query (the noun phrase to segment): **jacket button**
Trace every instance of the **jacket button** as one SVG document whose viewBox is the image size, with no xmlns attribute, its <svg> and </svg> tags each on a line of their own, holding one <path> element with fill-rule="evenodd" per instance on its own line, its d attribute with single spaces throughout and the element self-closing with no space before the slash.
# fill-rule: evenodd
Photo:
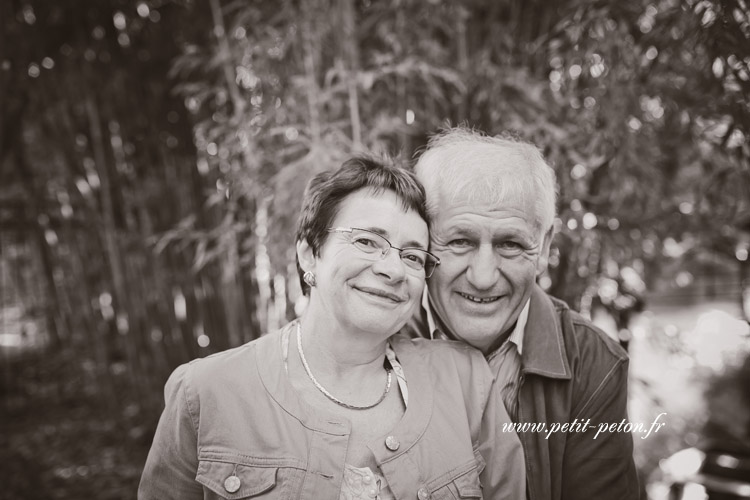
<svg viewBox="0 0 750 500">
<path fill-rule="evenodd" d="M 385 445 L 389 450 L 394 451 L 398 450 L 400 446 L 400 444 L 397 438 L 393 436 L 388 436 L 385 441 Z"/>
<path fill-rule="evenodd" d="M 419 500 L 428 500 L 432 497 L 431 496 L 430 492 L 425 488 L 420 488 L 417 493 L 417 496 Z"/>
<path fill-rule="evenodd" d="M 229 493 L 234 493 L 238 491 L 240 487 L 241 483 L 240 478 L 233 474 L 233 475 L 226 478 L 224 482 L 224 486 L 225 490 Z"/>
</svg>

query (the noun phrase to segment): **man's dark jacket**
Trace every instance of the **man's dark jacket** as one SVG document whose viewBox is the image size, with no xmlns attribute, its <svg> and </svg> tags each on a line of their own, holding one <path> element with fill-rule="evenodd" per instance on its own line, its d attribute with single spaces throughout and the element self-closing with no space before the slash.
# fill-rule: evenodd
<svg viewBox="0 0 750 500">
<path fill-rule="evenodd" d="M 627 419 L 627 394 L 628 356 L 619 345 L 564 303 L 547 295 L 541 288 L 535 287 L 532 293 L 528 319 L 524 334 L 517 424 L 545 424 L 546 432 L 518 431 L 524 449 L 527 473 L 527 495 L 529 500 L 637 500 L 639 496 L 638 480 L 633 458 L 633 443 L 631 433 L 623 431 L 602 432 L 594 439 L 600 424 L 620 424 Z M 409 325 L 421 335 L 430 337 L 423 310 L 422 315 Z M 550 432 L 555 424 L 557 429 L 567 422 L 569 426 L 568 432 Z M 581 430 L 586 422 L 589 426 L 585 432 Z"/>
</svg>

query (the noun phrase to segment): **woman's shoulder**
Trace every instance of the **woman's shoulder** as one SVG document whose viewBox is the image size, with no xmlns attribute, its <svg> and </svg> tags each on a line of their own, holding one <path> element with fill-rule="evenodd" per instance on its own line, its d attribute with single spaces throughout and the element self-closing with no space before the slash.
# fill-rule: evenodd
<svg viewBox="0 0 750 500">
<path fill-rule="evenodd" d="M 454 367 L 460 377 L 468 379 L 477 377 L 484 378 L 492 378 L 491 372 L 487 363 L 481 352 L 467 344 L 458 341 L 437 339 L 433 340 L 421 338 L 411 338 L 407 335 L 400 333 L 391 338 L 391 343 L 399 359 L 405 358 L 406 364 L 413 363 L 424 363 L 432 373 L 448 373 L 447 367 Z"/>
<path fill-rule="evenodd" d="M 258 358 L 269 362 L 274 358 L 270 356 L 259 356 L 256 351 L 261 350 L 266 354 L 273 350 L 274 344 L 278 343 L 283 329 L 266 334 L 243 345 L 208 355 L 204 357 L 195 359 L 177 367 L 170 378 L 187 382 L 198 391 L 204 388 L 214 387 L 219 384 L 224 384 L 238 380 L 252 378 L 257 371 Z"/>
<path fill-rule="evenodd" d="M 412 374 L 418 379 L 425 377 L 434 390 L 440 394 L 441 400 L 456 403 L 461 399 L 472 415 L 482 415 L 494 378 L 488 364 L 480 351 L 462 342 L 447 340 L 433 340 L 421 338 L 411 338 L 407 335 L 398 334 L 391 339 L 391 344 L 405 372 L 408 384 Z"/>
<path fill-rule="evenodd" d="M 485 361 L 481 352 L 475 348 L 463 342 L 458 341 L 437 339 L 433 340 L 419 337 L 413 338 L 404 333 L 398 333 L 391 338 L 391 344 L 405 350 L 424 356 L 455 359 L 459 361 L 470 362 Z"/>
</svg>

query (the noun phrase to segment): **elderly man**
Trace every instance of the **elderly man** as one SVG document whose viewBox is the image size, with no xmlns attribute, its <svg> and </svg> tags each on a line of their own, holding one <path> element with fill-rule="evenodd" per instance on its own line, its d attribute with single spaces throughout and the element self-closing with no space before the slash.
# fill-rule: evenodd
<svg viewBox="0 0 750 500">
<path fill-rule="evenodd" d="M 442 261 L 430 279 L 421 310 L 410 326 L 422 337 L 459 339 L 483 351 L 497 378 L 497 389 L 516 427 L 526 455 L 527 497 L 531 500 L 601 500 L 638 499 L 638 481 L 632 455 L 632 435 L 621 430 L 598 432 L 601 424 L 621 424 L 626 418 L 628 359 L 623 349 L 587 320 L 569 309 L 567 305 L 547 295 L 534 281 L 547 267 L 555 209 L 556 193 L 554 172 L 534 145 L 506 138 L 492 138 L 464 128 L 455 128 L 433 137 L 414 167 L 426 190 L 431 224 L 431 249 Z M 544 424 L 543 431 L 538 426 L 523 428 L 521 424 Z"/>
</svg>

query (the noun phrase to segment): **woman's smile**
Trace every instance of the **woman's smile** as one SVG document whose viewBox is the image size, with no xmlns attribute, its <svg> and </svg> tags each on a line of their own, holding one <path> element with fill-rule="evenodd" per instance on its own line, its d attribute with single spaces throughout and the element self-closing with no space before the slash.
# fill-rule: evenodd
<svg viewBox="0 0 750 500">
<path fill-rule="evenodd" d="M 385 299 L 391 302 L 396 303 L 400 303 L 404 302 L 409 298 L 404 295 L 386 291 L 381 289 L 366 286 L 356 285 L 352 285 L 352 288 L 361 292 L 369 296 L 373 296 L 379 299 Z"/>
</svg>

